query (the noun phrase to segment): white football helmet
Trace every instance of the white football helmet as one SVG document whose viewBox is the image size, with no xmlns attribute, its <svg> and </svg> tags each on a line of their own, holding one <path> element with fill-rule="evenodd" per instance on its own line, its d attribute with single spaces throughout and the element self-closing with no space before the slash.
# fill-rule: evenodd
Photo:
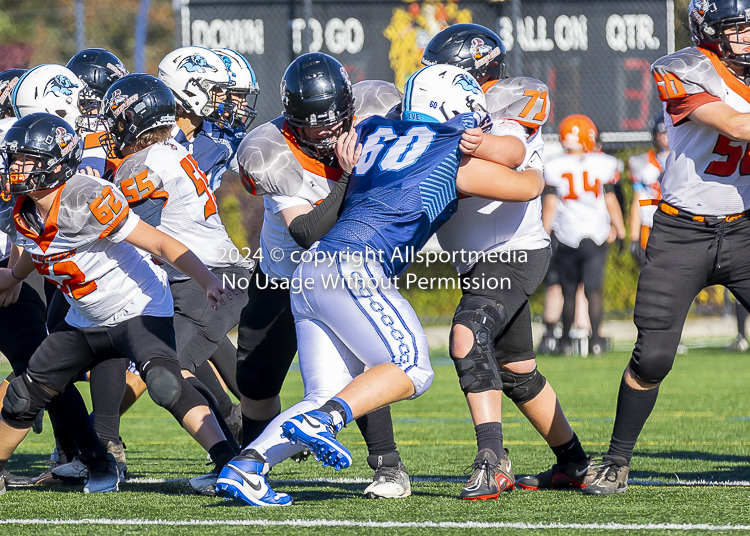
<svg viewBox="0 0 750 536">
<path fill-rule="evenodd" d="M 231 102 L 232 109 L 224 113 L 227 119 L 231 113 L 232 117 L 231 123 L 228 119 L 224 120 L 222 125 L 235 129 L 240 128 L 246 130 L 254 120 L 257 114 L 255 107 L 260 90 L 253 70 L 250 64 L 243 55 L 234 50 L 225 48 L 214 48 L 213 51 L 221 57 L 230 75 L 230 83 L 227 91 L 228 95 L 226 103 Z"/>
<path fill-rule="evenodd" d="M 476 80 L 463 69 L 455 66 L 438 64 L 422 68 L 411 76 L 406 83 L 402 103 L 402 119 L 407 120 L 429 122 L 445 122 L 457 115 L 464 113 L 479 112 L 486 112 L 486 101 L 484 93 Z"/>
<path fill-rule="evenodd" d="M 204 117 L 213 122 L 220 120 L 223 112 L 222 104 L 226 95 L 226 91 L 230 84 L 230 76 L 222 58 L 207 48 L 192 46 L 178 48 L 166 55 L 158 65 L 158 77 L 171 89 L 182 108 L 191 113 Z"/>
<path fill-rule="evenodd" d="M 11 98 L 13 107 L 18 118 L 24 117 L 30 114 L 41 112 L 53 114 L 63 119 L 78 130 L 81 126 L 84 113 L 82 108 L 88 88 L 82 80 L 70 70 L 60 65 L 52 64 L 44 64 L 29 70 L 20 78 L 13 91 Z"/>
</svg>

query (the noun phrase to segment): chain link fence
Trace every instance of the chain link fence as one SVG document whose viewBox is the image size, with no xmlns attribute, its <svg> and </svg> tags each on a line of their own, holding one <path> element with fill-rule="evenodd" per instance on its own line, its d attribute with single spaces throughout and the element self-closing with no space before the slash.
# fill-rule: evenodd
<svg viewBox="0 0 750 536">
<path fill-rule="evenodd" d="M 571 113 L 584 113 L 593 118 L 601 132 L 605 150 L 625 161 L 630 154 L 647 149 L 651 138 L 646 125 L 660 108 L 647 66 L 658 57 L 691 43 L 686 26 L 688 0 L 505 0 L 428 0 L 410 3 L 398 0 L 85 0 L 0 0 L 0 69 L 67 62 L 80 48 L 101 47 L 112 51 L 131 69 L 156 74 L 160 58 L 179 45 L 234 48 L 246 56 L 256 71 L 261 88 L 256 126 L 277 116 L 282 111 L 277 87 L 286 67 L 300 53 L 319 50 L 333 55 L 345 65 L 354 83 L 366 79 L 384 79 L 401 86 L 419 66 L 424 47 L 437 32 L 454 23 L 476 22 L 499 32 L 507 48 L 506 73 L 511 76 L 525 75 L 541 79 L 550 87 L 551 115 L 544 131 L 545 139 L 554 140 L 559 119 Z M 258 247 L 263 208 L 261 199 L 247 195 L 238 182 L 225 181 L 218 193 L 224 223 L 239 246 Z M 605 306 L 608 317 L 631 316 L 639 270 L 624 246 L 611 248 L 605 281 Z M 436 292 L 406 292 L 429 323 L 449 321 L 458 295 Z M 722 289 L 708 289 L 696 301 L 696 313 L 723 313 L 728 305 Z M 625 215 L 629 214 L 632 191 L 626 169 L 622 178 Z M 542 308 L 541 291 L 532 298 L 532 311 L 540 316 Z M 421 276 L 430 275 L 422 265 L 412 269 Z M 443 277 L 452 275 L 449 267 L 433 275 Z"/>
</svg>

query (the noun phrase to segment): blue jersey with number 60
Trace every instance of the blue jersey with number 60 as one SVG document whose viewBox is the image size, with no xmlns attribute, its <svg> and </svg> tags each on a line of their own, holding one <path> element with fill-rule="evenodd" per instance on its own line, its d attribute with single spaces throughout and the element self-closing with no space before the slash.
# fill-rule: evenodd
<svg viewBox="0 0 750 536">
<path fill-rule="evenodd" d="M 407 268 L 411 260 L 408 254 L 413 246 L 418 252 L 430 237 L 457 210 L 457 194 L 455 181 L 462 155 L 458 146 L 464 129 L 477 127 L 481 118 L 478 114 L 462 114 L 445 123 L 427 123 L 391 120 L 376 116 L 366 119 L 356 127 L 363 150 L 351 178 L 341 216 L 328 234 L 321 239 L 317 249 L 331 254 L 341 251 L 373 251 L 382 259 L 385 273 L 389 278 L 398 275 Z"/>
</svg>

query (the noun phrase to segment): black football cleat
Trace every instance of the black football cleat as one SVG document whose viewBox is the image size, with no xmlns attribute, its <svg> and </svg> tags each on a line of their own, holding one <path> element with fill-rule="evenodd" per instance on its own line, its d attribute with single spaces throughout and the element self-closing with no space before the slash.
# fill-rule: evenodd
<svg viewBox="0 0 750 536">
<path fill-rule="evenodd" d="M 582 489 L 585 494 L 596 495 L 606 495 L 622 493 L 627 491 L 629 468 L 627 462 L 624 458 L 617 456 L 604 456 L 601 463 L 592 467 L 596 472 L 591 482 Z"/>
<path fill-rule="evenodd" d="M 508 457 L 508 452 L 506 448 L 503 456 L 499 461 L 493 451 L 489 449 L 482 449 L 478 454 L 470 469 L 472 472 L 470 477 L 460 494 L 458 498 L 466 500 L 478 500 L 497 499 L 502 491 L 511 491 L 514 486 L 515 479 L 512 469 L 512 465 Z"/>
<path fill-rule="evenodd" d="M 523 489 L 531 490 L 554 489 L 580 489 L 592 481 L 596 473 L 591 456 L 590 457 L 581 462 L 562 465 L 554 464 L 552 468 L 544 472 L 534 475 L 530 475 L 520 478 L 516 482 L 516 486 Z"/>
</svg>

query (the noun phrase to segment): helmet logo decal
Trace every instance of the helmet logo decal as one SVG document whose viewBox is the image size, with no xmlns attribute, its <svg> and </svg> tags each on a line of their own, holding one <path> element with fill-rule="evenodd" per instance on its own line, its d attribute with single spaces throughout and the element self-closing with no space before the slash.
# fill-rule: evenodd
<svg viewBox="0 0 750 536">
<path fill-rule="evenodd" d="M 182 68 L 189 72 L 194 72 L 205 73 L 208 69 L 212 72 L 217 72 L 218 69 L 210 65 L 202 55 L 198 54 L 194 54 L 183 59 L 178 66 L 178 70 Z"/>
<path fill-rule="evenodd" d="M 340 72 L 342 76 L 346 82 L 348 86 L 351 86 L 351 81 L 348 73 L 344 67 L 340 67 Z"/>
<path fill-rule="evenodd" d="M 230 85 L 235 85 L 236 81 L 232 80 L 238 76 L 233 72 L 231 59 L 228 56 L 216 53 L 219 55 L 232 79 L 231 78 Z"/>
<path fill-rule="evenodd" d="M 470 91 L 475 94 L 478 94 L 482 92 L 480 87 L 474 78 L 467 74 L 460 73 L 456 75 L 453 80 L 451 86 L 459 85 L 466 91 Z"/>
<path fill-rule="evenodd" d="M 477 70 L 478 69 L 491 62 L 495 58 L 501 54 L 501 51 L 499 47 L 496 47 L 490 51 L 486 56 L 478 58 L 474 55 L 475 59 L 474 66 Z"/>
<path fill-rule="evenodd" d="M 4 103 L 9 99 L 13 89 L 19 81 L 19 77 L 15 77 L 9 81 L 5 82 L 4 85 L 0 86 L 2 90 L 0 94 L 0 105 Z"/>
<path fill-rule="evenodd" d="M 107 68 L 108 68 L 114 72 L 118 77 L 122 77 L 128 75 L 126 74 L 131 74 L 127 70 L 122 63 L 117 63 L 119 64 L 113 65 L 114 64 L 108 62 L 107 64 Z"/>
<path fill-rule="evenodd" d="M 63 75 L 57 75 L 48 82 L 43 93 L 43 97 L 52 92 L 56 97 L 64 97 L 72 95 L 72 89 L 80 87 L 76 84 L 73 84 L 69 78 Z"/>
<path fill-rule="evenodd" d="M 471 40 L 470 53 L 475 59 L 479 59 L 483 56 L 491 51 L 492 47 L 488 45 L 485 45 L 483 39 L 479 38 L 475 38 Z"/>
<path fill-rule="evenodd" d="M 55 142 L 60 147 L 62 156 L 65 156 L 75 148 L 78 142 L 78 136 L 62 127 L 57 127 L 55 130 Z"/>
<path fill-rule="evenodd" d="M 128 96 L 122 95 L 121 89 L 116 89 L 112 94 L 109 106 L 112 111 L 114 116 L 117 117 L 123 113 L 134 102 L 139 99 L 139 94 Z"/>
</svg>

